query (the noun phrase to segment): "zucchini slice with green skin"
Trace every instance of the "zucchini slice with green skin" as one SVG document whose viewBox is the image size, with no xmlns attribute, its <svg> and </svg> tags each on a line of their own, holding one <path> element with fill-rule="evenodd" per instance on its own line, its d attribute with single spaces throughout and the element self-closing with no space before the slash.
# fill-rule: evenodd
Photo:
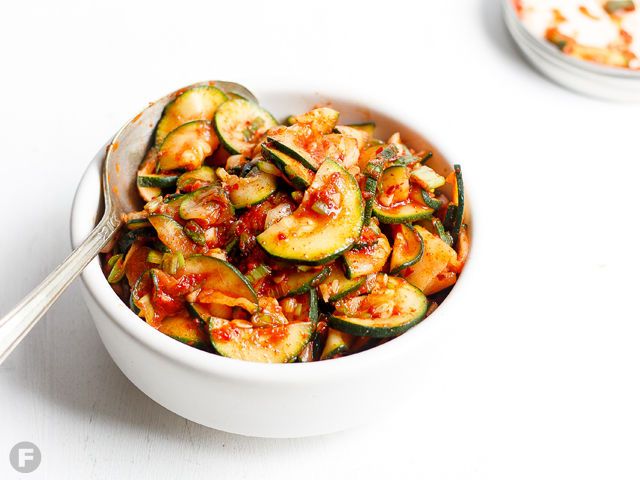
<svg viewBox="0 0 640 480">
<path fill-rule="evenodd" d="M 433 213 L 433 209 L 423 205 L 418 204 L 414 202 L 399 204 L 401 205 L 384 206 L 375 201 L 374 200 L 373 208 L 373 212 L 380 222 L 388 224 L 403 223 L 408 223 L 423 219 L 430 218 Z"/>
<path fill-rule="evenodd" d="M 360 277 L 353 279 L 348 279 L 340 267 L 335 264 L 331 266 L 331 273 L 319 286 L 320 293 L 322 297 L 326 302 L 333 303 L 360 289 L 366 280 L 365 276 Z"/>
<path fill-rule="evenodd" d="M 331 160 L 326 160 L 319 169 L 300 206 L 292 215 L 286 216 L 257 236 L 257 241 L 267 253 L 276 258 L 309 265 L 318 265 L 328 263 L 350 248 L 359 237 L 362 229 L 364 208 L 361 194 L 356 180 L 343 167 Z M 314 208 L 321 201 L 328 209 L 328 214 L 318 214 Z"/>
<path fill-rule="evenodd" d="M 225 261 L 217 258 L 203 255 L 194 255 L 185 259 L 185 266 L 181 269 L 180 273 L 187 275 L 204 275 L 204 280 L 200 287 L 202 291 L 208 290 L 220 292 L 230 297 L 239 298 L 244 298 L 257 305 L 258 301 L 256 293 L 247 279 L 237 268 Z"/>
<path fill-rule="evenodd" d="M 421 195 L 424 202 L 427 206 L 431 208 L 435 211 L 439 210 L 442 205 L 441 201 L 431 196 L 431 194 L 427 191 L 423 189 L 421 191 Z"/>
<path fill-rule="evenodd" d="M 211 122 L 215 113 L 219 106 L 227 100 L 225 93 L 213 86 L 201 86 L 192 88 L 187 90 L 166 106 L 156 129 L 155 142 L 156 147 L 160 146 L 171 131 L 186 123 L 196 120 L 202 120 Z"/>
<path fill-rule="evenodd" d="M 303 166 L 316 172 L 325 158 L 325 154 L 328 146 L 321 135 L 310 127 L 306 125 L 296 124 L 287 128 L 283 132 L 275 133 L 267 137 L 267 141 L 277 149 L 285 153 L 301 163 Z M 309 147 L 313 145 L 313 150 Z"/>
<path fill-rule="evenodd" d="M 453 245 L 454 249 L 457 244 L 461 227 L 463 222 L 464 212 L 464 187 L 460 165 L 454 165 L 455 179 L 456 179 L 455 183 L 454 194 L 456 198 L 456 205 L 457 207 L 451 230 L 451 235 L 453 239 Z"/>
<path fill-rule="evenodd" d="M 139 229 L 151 227 L 151 225 L 147 218 L 135 218 L 128 221 L 127 221 L 126 225 L 127 229 L 132 230 L 139 230 Z"/>
<path fill-rule="evenodd" d="M 180 252 L 187 255 L 198 253 L 199 249 L 197 245 L 188 238 L 180 224 L 173 219 L 165 215 L 149 215 L 149 221 L 155 229 L 161 242 L 173 252 Z"/>
<path fill-rule="evenodd" d="M 234 213 L 234 209 L 224 189 L 218 185 L 207 186 L 184 196 L 179 207 L 179 214 L 182 219 L 187 220 L 196 219 L 204 221 L 209 225 L 216 225 L 225 222 L 233 217 Z"/>
<path fill-rule="evenodd" d="M 349 126 L 339 125 L 335 127 L 334 132 L 353 138 L 356 140 L 358 148 L 361 152 L 369 142 L 371 138 L 371 134 L 365 130 L 356 128 Z"/>
<path fill-rule="evenodd" d="M 304 190 L 310 186 L 314 177 L 314 172 L 301 164 L 301 163 L 285 153 L 275 149 L 272 143 L 267 143 L 262 145 L 262 152 L 264 157 L 269 160 L 287 177 L 294 187 L 300 190 Z"/>
<path fill-rule="evenodd" d="M 196 319 L 186 316 L 174 316 L 163 319 L 157 330 L 172 338 L 193 347 L 207 351 L 211 351 L 211 342 L 207 330 Z"/>
<path fill-rule="evenodd" d="M 187 310 L 192 316 L 200 322 L 202 326 L 207 327 L 212 316 L 227 319 L 232 319 L 233 308 L 225 305 L 217 304 L 186 303 Z"/>
<path fill-rule="evenodd" d="M 140 165 L 138 172 L 138 177 L 137 188 L 141 197 L 145 202 L 149 202 L 154 198 L 160 196 L 162 193 L 160 187 L 150 187 L 139 185 L 139 178 L 142 176 L 146 176 L 155 173 L 157 168 L 158 156 L 157 150 L 152 146 L 148 151 Z"/>
<path fill-rule="evenodd" d="M 239 178 L 238 182 L 231 188 L 229 195 L 232 205 L 236 208 L 244 208 L 249 206 L 258 204 L 265 200 L 277 190 L 277 178 L 273 175 L 264 172 L 255 167 L 248 176 Z"/>
<path fill-rule="evenodd" d="M 350 250 L 343 255 L 346 278 L 351 279 L 382 271 L 391 252 L 391 247 L 385 235 L 381 233 L 376 239 L 374 244 L 359 248 Z"/>
<path fill-rule="evenodd" d="M 350 347 L 354 340 L 353 336 L 335 329 L 329 327 L 326 341 L 320 359 L 323 360 L 336 358 L 348 354 Z"/>
<path fill-rule="evenodd" d="M 138 186 L 143 187 L 156 187 L 161 189 L 164 188 L 174 187 L 178 179 L 178 175 L 170 174 L 158 174 L 144 173 L 142 174 L 138 174 L 137 181 Z"/>
<path fill-rule="evenodd" d="M 377 180 L 374 178 L 366 176 L 364 180 L 363 196 L 365 203 L 364 219 L 365 225 L 369 225 L 371 220 L 371 216 L 373 211 L 373 206 L 377 189 Z"/>
<path fill-rule="evenodd" d="M 177 188 L 181 191 L 192 191 L 209 185 L 216 184 L 218 180 L 213 169 L 207 166 L 199 167 L 201 168 L 186 172 L 179 176 L 177 180 Z"/>
<path fill-rule="evenodd" d="M 394 276 L 404 269 L 417 263 L 423 255 L 424 247 L 422 238 L 412 226 L 408 224 L 400 224 L 394 236 L 393 250 L 391 256 L 389 273 Z"/>
<path fill-rule="evenodd" d="M 203 121 L 193 121 L 184 124 L 172 131 L 166 138 L 159 149 L 158 154 L 158 168 L 160 171 L 183 170 L 195 170 L 201 166 L 205 158 L 209 156 L 217 149 L 219 142 L 209 122 Z"/>
<path fill-rule="evenodd" d="M 209 331 L 212 345 L 219 354 L 226 357 L 248 361 L 268 363 L 288 363 L 294 361 L 310 340 L 314 330 L 314 325 L 310 322 L 291 323 L 277 326 L 244 328 L 237 325 L 232 321 L 211 317 Z"/>
<path fill-rule="evenodd" d="M 363 296 L 346 299 L 336 305 L 336 310 L 330 317 L 329 322 L 330 326 L 338 330 L 358 336 L 367 336 L 377 338 L 391 337 L 401 334 L 424 319 L 426 314 L 429 302 L 423 292 L 402 278 L 389 276 L 382 280 L 378 280 L 378 284 L 370 294 Z"/>
<path fill-rule="evenodd" d="M 313 271 L 287 273 L 282 281 L 276 285 L 275 289 L 278 290 L 275 293 L 276 298 L 280 298 L 293 295 L 297 295 L 305 293 L 314 288 L 328 277 L 331 271 L 330 267 L 324 267 L 321 269 Z"/>
<path fill-rule="evenodd" d="M 270 113 L 256 104 L 245 99 L 237 98 L 228 101 L 220 106 L 214 116 L 214 127 L 224 147 L 232 154 L 242 154 L 248 157 L 258 141 L 266 131 L 279 124 Z"/>
<path fill-rule="evenodd" d="M 432 218 L 432 224 L 434 228 L 441 240 L 445 242 L 447 245 L 452 246 L 453 242 L 453 238 L 445 229 L 441 221 L 436 218 Z"/>
</svg>

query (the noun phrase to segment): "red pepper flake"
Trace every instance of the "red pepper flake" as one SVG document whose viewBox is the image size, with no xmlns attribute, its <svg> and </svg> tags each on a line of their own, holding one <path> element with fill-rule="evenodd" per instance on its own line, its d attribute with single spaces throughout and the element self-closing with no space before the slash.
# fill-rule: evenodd
<svg viewBox="0 0 640 480">
<path fill-rule="evenodd" d="M 284 233 L 280 232 L 277 237 L 280 240 L 285 240 L 287 237 Z"/>
</svg>

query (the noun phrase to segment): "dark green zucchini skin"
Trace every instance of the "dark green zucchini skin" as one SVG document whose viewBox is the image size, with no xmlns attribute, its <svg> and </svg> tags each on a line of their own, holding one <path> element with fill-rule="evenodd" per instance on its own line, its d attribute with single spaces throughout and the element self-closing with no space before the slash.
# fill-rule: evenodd
<svg viewBox="0 0 640 480">
<path fill-rule="evenodd" d="M 304 190 L 310 186 L 314 177 L 314 172 L 304 166 L 292 157 L 275 149 L 273 144 L 263 144 L 262 147 L 263 156 L 274 164 L 289 180 L 297 189 Z"/>
</svg>

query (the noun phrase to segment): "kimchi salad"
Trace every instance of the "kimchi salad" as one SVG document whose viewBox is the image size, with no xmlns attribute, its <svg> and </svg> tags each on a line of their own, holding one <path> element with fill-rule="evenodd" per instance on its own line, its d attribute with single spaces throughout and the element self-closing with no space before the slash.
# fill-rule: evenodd
<svg viewBox="0 0 640 480">
<path fill-rule="evenodd" d="M 565 54 L 579 59 L 610 66 L 636 70 L 640 70 L 640 17 L 635 0 L 513 0 L 516 12 L 528 30 L 538 37 L 544 39 L 554 45 Z"/>
<path fill-rule="evenodd" d="M 341 124 L 339 112 L 325 105 L 279 122 L 261 106 L 237 95 L 226 94 L 211 84 L 182 90 L 165 108 L 137 177 L 138 191 L 145 207 L 125 215 L 125 224 L 112 250 L 103 257 L 104 273 L 116 292 L 144 322 L 163 333 L 190 346 L 222 356 L 251 361 L 276 363 L 319 361 L 367 350 L 407 331 L 434 311 L 456 282 L 469 252 L 469 234 L 464 215 L 464 191 L 460 167 L 440 173 L 431 167 L 439 153 L 414 150 L 402 142 L 401 131 L 384 140 L 377 139 L 375 123 Z"/>
</svg>

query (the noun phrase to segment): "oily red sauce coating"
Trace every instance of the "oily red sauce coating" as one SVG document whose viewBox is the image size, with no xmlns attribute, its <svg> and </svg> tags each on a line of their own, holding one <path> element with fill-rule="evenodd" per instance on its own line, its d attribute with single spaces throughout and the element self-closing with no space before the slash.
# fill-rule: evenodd
<svg viewBox="0 0 640 480">
<path fill-rule="evenodd" d="M 288 330 L 286 326 L 276 326 L 274 327 L 266 327 L 257 329 L 253 329 L 251 335 L 243 341 L 247 343 L 259 346 L 266 347 L 276 345 L 281 342 L 286 338 Z M 211 337 L 214 342 L 227 342 L 240 340 L 243 336 L 244 329 L 230 323 L 222 327 L 211 331 Z"/>
</svg>

